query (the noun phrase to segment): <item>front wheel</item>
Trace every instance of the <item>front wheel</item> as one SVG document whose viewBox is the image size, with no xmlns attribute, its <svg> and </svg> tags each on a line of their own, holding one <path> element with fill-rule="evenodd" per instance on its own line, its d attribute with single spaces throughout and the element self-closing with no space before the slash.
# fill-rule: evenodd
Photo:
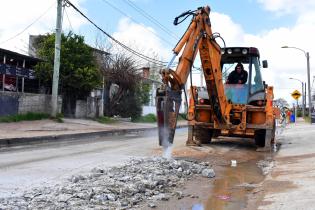
<svg viewBox="0 0 315 210">
<path fill-rule="evenodd" d="M 196 141 L 198 141 L 203 144 L 206 144 L 211 143 L 212 138 L 213 134 L 213 130 L 208 128 L 200 127 L 195 127 L 194 132 L 195 137 Z"/>
</svg>

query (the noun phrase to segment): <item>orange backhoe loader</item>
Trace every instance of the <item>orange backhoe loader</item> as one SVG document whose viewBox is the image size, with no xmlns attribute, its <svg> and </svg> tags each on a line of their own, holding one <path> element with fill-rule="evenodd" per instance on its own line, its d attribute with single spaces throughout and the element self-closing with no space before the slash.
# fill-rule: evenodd
<svg viewBox="0 0 315 210">
<path fill-rule="evenodd" d="M 156 90 L 156 104 L 159 134 L 159 144 L 164 147 L 168 147 L 173 143 L 178 114 L 180 109 L 182 95 L 182 91 L 185 87 L 189 74 L 191 74 L 193 64 L 197 54 L 199 52 L 204 78 L 206 83 L 206 87 L 194 87 L 191 83 L 189 104 L 187 118 L 189 127 L 188 134 L 187 145 L 198 145 L 211 142 L 211 137 L 224 136 L 233 136 L 254 138 L 257 147 L 268 149 L 273 142 L 274 144 L 276 111 L 273 105 L 273 87 L 266 85 L 261 76 L 260 54 L 257 48 L 251 47 L 227 47 L 221 48 L 215 39 L 220 38 L 224 41 L 218 33 L 213 33 L 209 16 L 210 12 L 210 8 L 206 6 L 193 11 L 188 11 L 175 18 L 174 23 L 176 25 L 184 20 L 191 15 L 192 19 L 188 28 L 173 50 L 174 54 L 173 58 L 165 69 L 161 70 L 162 80 L 163 84 Z M 231 84 L 227 81 L 229 73 L 238 65 L 242 64 L 245 68 L 248 76 L 247 81 L 240 84 Z M 176 70 L 169 69 L 176 57 L 182 51 Z M 263 61 L 262 66 L 267 68 L 267 61 Z"/>
</svg>

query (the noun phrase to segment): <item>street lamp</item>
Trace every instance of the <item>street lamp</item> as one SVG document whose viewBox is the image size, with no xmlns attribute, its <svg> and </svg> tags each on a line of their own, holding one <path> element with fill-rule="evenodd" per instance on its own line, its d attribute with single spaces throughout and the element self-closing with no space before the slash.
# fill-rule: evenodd
<svg viewBox="0 0 315 210">
<path fill-rule="evenodd" d="M 307 52 L 304 50 L 296 47 L 282 46 L 282 48 L 291 48 L 296 49 L 303 52 L 307 60 L 307 76 L 308 92 L 308 98 L 309 110 L 308 115 L 311 120 L 311 112 L 312 106 L 311 99 L 311 95 L 310 78 L 310 67 L 309 56 L 309 52 Z"/>
<path fill-rule="evenodd" d="M 292 80 L 296 80 L 300 82 L 301 82 L 302 88 L 302 115 L 304 119 L 305 116 L 305 109 L 304 96 L 305 98 L 304 93 L 304 84 L 301 80 L 294 78 L 288 78 Z"/>
</svg>

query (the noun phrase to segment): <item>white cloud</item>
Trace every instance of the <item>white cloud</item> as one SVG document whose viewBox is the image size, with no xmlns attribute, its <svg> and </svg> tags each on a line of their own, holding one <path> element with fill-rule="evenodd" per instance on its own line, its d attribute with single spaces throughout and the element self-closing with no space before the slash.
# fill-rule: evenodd
<svg viewBox="0 0 315 210">
<path fill-rule="evenodd" d="M 293 0 L 256 0 L 261 4 L 269 11 L 283 15 L 294 12 L 297 18 L 295 24 L 289 27 L 281 27 L 255 34 L 246 33 L 246 28 L 235 22 L 226 14 L 211 12 L 210 16 L 213 32 L 219 32 L 226 42 L 227 46 L 257 46 L 260 50 L 262 59 L 267 59 L 269 63 L 269 69 L 263 69 L 263 75 L 267 83 L 271 85 L 275 86 L 275 97 L 283 97 L 290 101 L 290 92 L 301 87 L 297 81 L 288 80 L 290 76 L 301 80 L 306 81 L 306 59 L 302 52 L 292 49 L 281 49 L 281 46 L 285 45 L 297 47 L 310 52 L 311 60 L 311 70 L 315 69 L 315 44 L 313 37 L 315 33 L 315 0 L 303 0 L 303 3 Z M 56 7 L 55 0 L 30 0 L 26 1 L 16 0 L 2 1 L 2 8 L 4 8 L 0 14 L 0 47 L 19 52 L 25 53 L 27 49 L 29 34 L 41 34 L 53 31 L 55 27 Z M 124 18 L 119 21 L 117 31 L 112 35 L 127 45 L 142 53 L 151 57 L 157 53 L 160 59 L 168 61 L 172 53 L 172 47 L 166 47 L 162 44 L 162 40 L 153 33 L 156 33 L 154 29 L 145 25 L 134 23 L 129 18 Z M 71 8 L 67 8 L 67 13 L 74 29 L 78 29 L 87 22 L 81 17 Z M 22 34 L 8 42 L 1 44 L 2 42 L 15 35 L 41 15 L 51 4 L 55 4 L 43 17 Z M 64 29 L 70 28 L 68 18 L 64 16 Z M 74 4 L 79 6 L 84 0 L 71 0 Z M 315 71 L 311 71 L 312 77 Z M 27 8 L 31 7 L 31 12 Z"/>
<path fill-rule="evenodd" d="M 211 12 L 210 14 L 210 18 L 212 25 L 212 31 L 214 32 L 218 32 L 223 37 L 225 41 L 227 46 L 239 45 L 239 44 L 243 42 L 243 38 L 244 32 L 241 26 L 233 22 L 231 18 L 227 15 L 215 12 Z"/>
<path fill-rule="evenodd" d="M 265 72 L 269 82 L 267 82 L 275 87 L 275 97 L 284 97 L 289 101 L 293 101 L 290 96 L 290 93 L 295 89 L 301 90 L 301 84 L 297 81 L 289 80 L 290 77 L 298 79 L 307 82 L 306 58 L 303 52 L 295 49 L 282 49 L 281 46 L 288 46 L 297 47 L 309 52 L 311 56 L 310 60 L 311 66 L 311 84 L 314 73 L 312 66 L 315 64 L 315 44 L 313 41 L 313 35 L 315 32 L 315 22 L 312 20 L 306 21 L 303 14 L 298 19 L 294 26 L 286 28 L 278 28 L 256 35 L 246 34 L 244 38 L 245 42 L 246 43 L 258 46 L 260 49 L 262 57 L 268 59 L 270 66 L 269 70 Z M 304 19 L 304 21 L 300 20 Z"/>
<path fill-rule="evenodd" d="M 265 9 L 274 12 L 276 12 L 281 15 L 289 13 L 302 13 L 315 7 L 315 1 L 313 0 L 305 0 L 301 1 L 293 0 L 257 0 L 259 3 L 263 5 Z"/>
<path fill-rule="evenodd" d="M 55 30 L 56 20 L 56 0 L 48 0 L 44 1 L 40 0 L 30 0 L 26 1 L 16 0 L 11 0 L 9 1 L 3 1 L 1 5 L 2 10 L 0 14 L 0 47 L 25 54 L 27 53 L 28 45 L 28 35 L 51 33 Z M 73 10 L 67 7 L 67 13 L 69 18 L 71 22 L 72 27 L 76 29 L 86 22 Z M 65 14 L 63 24 L 63 28 L 65 29 L 69 28 L 69 22 L 67 17 Z M 73 4 L 78 5 L 84 1 L 82 0 L 72 0 Z M 32 25 L 24 31 L 24 32 L 17 36 L 16 35 L 23 31 L 28 25 Z"/>
<path fill-rule="evenodd" d="M 267 59 L 270 67 L 262 70 L 263 77 L 267 84 L 274 86 L 274 93 L 276 98 L 283 97 L 289 102 L 294 102 L 291 98 L 290 94 L 295 89 L 301 90 L 301 85 L 298 81 L 294 81 L 289 79 L 291 77 L 299 79 L 303 81 L 307 81 L 306 66 L 306 58 L 302 52 L 292 49 L 282 49 L 281 46 L 288 45 L 298 47 L 310 52 L 311 58 L 311 70 L 315 63 L 315 42 L 312 41 L 315 33 L 315 23 L 314 19 L 308 19 L 308 17 L 313 17 L 312 13 L 303 14 L 299 16 L 295 25 L 291 27 L 285 27 L 275 28 L 269 31 L 264 31 L 258 34 L 248 34 L 242 26 L 234 22 L 228 15 L 212 12 L 210 15 L 213 32 L 219 32 L 226 42 L 227 46 L 249 46 L 256 47 L 260 50 L 261 56 L 261 60 Z M 118 39 L 130 46 L 139 49 L 144 53 L 149 53 L 150 49 L 158 53 L 164 58 L 168 58 L 172 49 L 167 49 L 161 44 L 161 40 L 147 31 L 153 29 L 144 25 L 134 23 L 128 19 L 122 19 L 119 23 L 118 31 L 113 35 Z M 198 81 L 199 84 L 199 76 L 194 76 Z M 311 71 L 311 76 L 314 74 Z"/>
<path fill-rule="evenodd" d="M 283 97 L 291 103 L 293 100 L 289 94 L 296 89 L 300 90 L 301 85 L 298 81 L 290 80 L 290 77 L 298 79 L 307 82 L 306 59 L 304 55 L 301 51 L 290 49 L 282 49 L 281 46 L 287 45 L 297 47 L 309 52 L 311 56 L 310 62 L 311 64 L 311 84 L 314 75 L 315 59 L 315 42 L 313 41 L 315 32 L 315 0 L 305 0 L 303 3 L 291 0 L 258 0 L 268 10 L 283 14 L 290 12 L 296 12 L 297 18 L 295 24 L 290 27 L 280 27 L 267 31 L 263 31 L 257 34 L 252 34 L 246 33 L 246 29 L 239 24 L 235 23 L 228 15 L 215 12 L 211 12 L 210 16 L 213 32 L 219 32 L 226 42 L 227 46 L 251 46 L 259 48 L 261 55 L 261 59 L 267 59 L 269 63 L 269 68 L 261 70 L 267 84 L 274 86 L 274 93 L 276 98 Z M 127 43 L 133 42 L 135 46 L 139 46 L 139 49 L 149 49 L 147 48 L 157 49 L 161 55 L 169 55 L 170 50 L 165 48 L 161 43 L 159 38 L 148 34 L 147 30 L 154 30 L 143 25 L 136 24 L 127 19 L 123 19 L 119 25 L 119 29 L 115 36 Z"/>
<path fill-rule="evenodd" d="M 236 23 L 227 15 L 216 13 L 211 13 L 210 17 L 212 21 L 212 25 L 213 31 L 219 32 L 226 41 L 228 46 L 250 46 L 257 47 L 260 51 L 261 59 L 267 59 L 270 67 L 262 70 L 266 83 L 275 87 L 274 92 L 276 98 L 282 97 L 287 99 L 290 103 L 292 100 L 290 94 L 295 89 L 301 90 L 301 85 L 298 81 L 290 80 L 290 77 L 298 79 L 307 82 L 306 58 L 302 51 L 300 51 L 293 49 L 282 49 L 281 46 L 292 46 L 300 48 L 310 53 L 311 73 L 311 83 L 312 83 L 314 72 L 312 70 L 315 66 L 315 44 L 313 36 L 315 33 L 315 9 L 311 11 L 309 7 L 308 10 L 298 16 L 296 23 L 291 27 L 285 27 L 275 28 L 269 31 L 264 31 L 258 34 L 248 34 L 240 25 Z M 270 1 L 269 3 L 275 2 L 272 7 L 282 11 L 287 5 L 289 9 L 295 5 L 295 1 Z M 313 2 L 307 0 L 308 5 L 313 5 Z"/>
<path fill-rule="evenodd" d="M 167 60 L 171 54 L 171 49 L 166 48 L 161 42 L 160 38 L 155 35 L 156 33 L 154 29 L 150 27 L 132 22 L 129 18 L 122 18 L 118 24 L 118 28 L 117 32 L 113 33 L 113 37 L 133 49 L 147 56 L 151 57 L 155 54 L 158 54 L 159 56 L 157 59 Z"/>
</svg>

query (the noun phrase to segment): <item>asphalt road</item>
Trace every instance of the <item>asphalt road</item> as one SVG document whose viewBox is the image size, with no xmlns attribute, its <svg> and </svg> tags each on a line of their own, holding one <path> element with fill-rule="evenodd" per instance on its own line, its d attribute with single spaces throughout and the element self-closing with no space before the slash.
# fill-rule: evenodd
<svg viewBox="0 0 315 210">
<path fill-rule="evenodd" d="M 14 193 L 20 193 L 24 190 L 43 185 L 47 186 L 57 184 L 70 177 L 71 175 L 79 173 L 86 173 L 95 167 L 100 166 L 115 166 L 123 163 L 132 157 L 138 157 L 151 155 L 153 149 L 157 147 L 157 139 L 155 133 L 129 134 L 121 136 L 113 136 L 89 139 L 90 138 L 77 139 L 70 141 L 48 143 L 18 146 L 9 148 L 1 148 L 0 153 L 0 197 L 12 195 Z M 178 138 L 184 134 L 178 131 Z"/>
<path fill-rule="evenodd" d="M 2 148 L 0 151 L 0 197 L 4 197 L 18 195 L 35 187 L 48 186 L 53 186 L 60 184 L 65 181 L 73 175 L 89 173 L 94 167 L 108 167 L 120 165 L 127 161 L 132 157 L 142 157 L 158 155 L 162 155 L 162 151 L 157 144 L 157 131 L 150 131 L 152 132 L 130 134 L 121 136 L 110 136 L 106 137 L 74 139 L 70 141 L 25 145 L 17 146 L 9 148 Z M 186 147 L 187 129 L 183 128 L 176 131 L 173 149 L 173 156 L 180 158 L 191 158 L 209 161 L 215 169 L 216 173 L 216 179 L 206 181 L 201 179 L 191 180 L 183 190 L 184 193 L 197 195 L 197 198 L 187 198 L 159 204 L 157 209 L 168 209 L 191 208 L 196 205 L 204 206 L 204 208 L 229 209 L 239 208 L 246 205 L 246 198 L 247 192 L 243 189 L 231 190 L 228 188 L 246 182 L 257 183 L 261 181 L 263 177 L 259 172 L 256 163 L 259 160 L 264 159 L 267 155 L 255 151 L 255 147 L 252 141 L 241 139 L 220 139 L 209 146 L 197 147 Z M 212 195 L 223 195 L 231 193 L 234 202 L 226 202 L 218 199 Z M 230 162 L 233 159 L 238 161 L 238 167 L 231 168 Z M 220 186 L 223 182 L 226 187 Z M 199 188 L 202 184 L 203 188 Z"/>
<path fill-rule="evenodd" d="M 279 152 L 269 152 L 265 153 L 257 152 L 252 140 L 247 139 L 227 138 L 221 138 L 208 145 L 201 147 L 186 147 L 187 129 L 177 129 L 174 143 L 173 156 L 179 158 L 191 158 L 211 162 L 217 176 L 212 180 L 195 179 L 190 180 L 183 189 L 178 189 L 187 194 L 194 194 L 195 198 L 188 197 L 180 200 L 173 199 L 169 202 L 163 202 L 158 205 L 157 209 L 252 209 L 313 209 L 312 203 L 315 199 L 315 137 L 315 127 L 301 122 L 290 126 L 277 138 L 281 144 Z M 68 141 L 18 146 L 10 148 L 1 148 L 0 153 L 0 198 L 19 194 L 34 187 L 51 186 L 61 183 L 73 175 L 88 173 L 95 167 L 108 167 L 120 165 L 127 161 L 132 157 L 144 157 L 156 155 L 162 155 L 162 150 L 158 147 L 156 131 L 148 133 L 137 133 L 120 136 L 112 136 L 89 139 L 85 138 Z M 257 167 L 261 162 L 267 170 L 266 176 L 263 175 L 264 169 Z M 236 167 L 231 167 L 231 159 L 237 162 Z"/>
</svg>

